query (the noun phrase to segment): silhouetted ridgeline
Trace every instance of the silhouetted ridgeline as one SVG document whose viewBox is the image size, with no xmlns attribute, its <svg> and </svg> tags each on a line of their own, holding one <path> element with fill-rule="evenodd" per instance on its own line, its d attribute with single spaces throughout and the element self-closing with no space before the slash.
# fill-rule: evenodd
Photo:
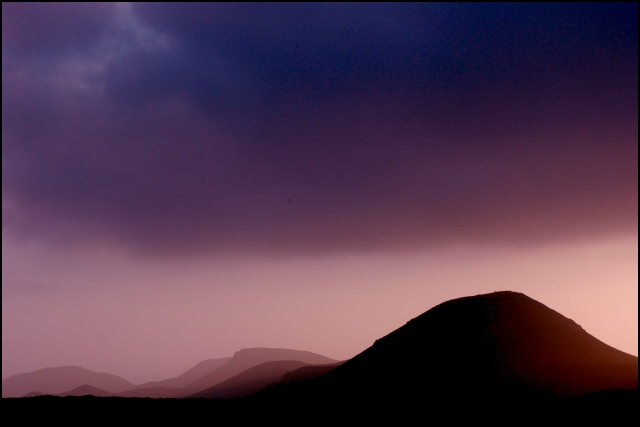
<svg viewBox="0 0 640 427">
<path fill-rule="evenodd" d="M 616 415 L 627 413 L 637 418 L 638 396 L 638 358 L 608 346 L 589 334 L 573 321 L 523 294 L 512 292 L 498 292 L 452 300 L 435 307 L 379 340 L 371 347 L 316 380 L 287 387 L 273 388 L 250 398 L 276 404 L 310 408 L 321 407 L 344 413 L 385 417 L 395 417 L 409 414 L 417 420 L 434 416 L 464 419 L 478 417 L 508 421 L 512 415 L 526 413 L 530 418 L 564 414 L 568 418 L 604 416 L 614 410 Z"/>
<path fill-rule="evenodd" d="M 37 413 L 39 408 L 52 407 L 59 413 L 72 413 L 81 407 L 109 416 L 132 411 L 148 420 L 185 422 L 203 416 L 214 422 L 271 421 L 298 424 L 320 420 L 339 424 L 346 421 L 426 423 L 436 419 L 447 422 L 482 420 L 516 425 L 534 420 L 547 423 L 564 422 L 588 422 L 638 419 L 638 358 L 608 346 L 589 334 L 573 321 L 523 294 L 512 292 L 497 292 L 452 300 L 435 307 L 379 340 L 372 346 L 346 362 L 307 366 L 308 362 L 271 361 L 238 374 L 226 383 L 211 388 L 201 395 L 216 396 L 223 392 L 230 396 L 242 396 L 261 388 L 259 392 L 237 399 L 129 399 L 105 397 L 39 397 L 2 400 L 9 413 Z"/>
<path fill-rule="evenodd" d="M 258 390 L 271 381 L 278 381 L 283 374 L 303 365 L 322 365 L 337 362 L 333 359 L 307 351 L 272 348 L 248 348 L 237 351 L 231 358 L 213 359 L 203 361 L 175 378 L 135 385 L 117 376 L 90 371 L 79 367 L 67 367 L 47 368 L 32 372 L 12 376 L 2 381 L 2 397 L 27 397 L 45 394 L 60 396 L 78 396 L 90 394 L 96 396 L 168 398 L 199 397 L 215 398 L 220 397 L 238 397 Z M 260 365 L 275 362 L 281 364 L 275 371 L 266 366 L 261 369 L 253 369 Z M 285 361 L 294 363 L 287 368 Z M 234 388 L 239 391 L 233 393 Z"/>
<path fill-rule="evenodd" d="M 76 366 L 65 366 L 54 368 L 45 368 L 32 372 L 15 375 L 5 379 L 2 382 L 2 397 L 20 397 L 33 392 L 37 392 L 49 394 L 55 394 L 68 391 L 86 385 L 90 385 L 98 389 L 115 394 L 136 387 L 132 383 L 118 376 L 106 373 L 99 373 Z"/>
</svg>

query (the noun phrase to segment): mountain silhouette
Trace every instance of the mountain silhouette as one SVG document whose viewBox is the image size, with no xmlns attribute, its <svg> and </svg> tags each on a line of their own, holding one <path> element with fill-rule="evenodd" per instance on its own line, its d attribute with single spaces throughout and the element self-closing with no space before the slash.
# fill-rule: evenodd
<svg viewBox="0 0 640 427">
<path fill-rule="evenodd" d="M 176 378 L 167 380 L 144 384 L 118 394 L 123 397 L 177 398 L 190 397 L 210 397 L 227 398 L 244 396 L 250 392 L 255 392 L 271 382 L 278 381 L 284 373 L 306 365 L 332 363 L 336 361 L 327 357 L 307 351 L 289 349 L 267 348 L 248 348 L 237 351 L 231 358 L 215 359 L 205 361 Z M 283 372 L 279 370 L 269 370 L 266 366 L 263 371 L 258 369 L 246 373 L 244 372 L 264 363 L 287 361 L 292 364 L 290 369 Z M 192 379 L 199 375 L 199 377 L 183 386 L 179 387 L 177 385 L 186 383 L 188 379 Z M 214 388 L 225 381 L 230 381 L 219 388 Z M 286 364 L 280 364 L 281 369 Z"/>
<path fill-rule="evenodd" d="M 29 393 L 36 391 L 43 394 L 57 395 L 88 384 L 105 392 L 118 393 L 133 388 L 134 384 L 118 376 L 106 373 L 99 373 L 75 366 L 63 366 L 65 367 L 45 368 L 28 373 L 17 374 L 2 380 L 2 397 L 21 397 Z"/>
<path fill-rule="evenodd" d="M 521 293 L 505 291 L 450 300 L 431 309 L 375 342 L 371 347 L 322 376 L 299 387 L 283 387 L 254 396 L 252 400 L 291 405 L 307 405 L 338 408 L 355 413 L 373 408 L 404 413 L 433 412 L 454 414 L 472 410 L 485 410 L 499 404 L 504 406 L 524 402 L 551 402 L 555 399 L 583 396 L 602 390 L 637 388 L 638 358 L 613 348 L 590 335 L 572 320 Z"/>
<path fill-rule="evenodd" d="M 177 377 L 163 380 L 144 383 L 124 392 L 117 394 L 122 397 L 138 397 L 161 398 L 173 398 L 184 397 L 187 393 L 185 386 L 203 377 L 224 365 L 230 358 L 225 358 L 209 359 L 201 362 Z"/>
<path fill-rule="evenodd" d="M 225 364 L 230 358 L 226 357 L 226 358 L 209 359 L 201 362 L 177 377 L 158 381 L 149 382 L 136 386 L 136 389 L 153 388 L 182 388 L 215 370 Z"/>
<path fill-rule="evenodd" d="M 283 377 L 287 373 L 309 365 L 300 361 L 273 361 L 266 362 L 248 369 L 214 386 L 186 397 L 225 398 L 234 398 L 246 396 L 256 392 L 273 383 L 279 382 Z"/>
<path fill-rule="evenodd" d="M 277 384 L 289 384 L 312 380 L 321 376 L 341 365 L 344 361 L 335 363 L 320 365 L 307 365 L 286 373 L 283 375 L 282 380 Z"/>
<path fill-rule="evenodd" d="M 58 396 L 79 396 L 90 395 L 102 397 L 111 396 L 134 398 L 183 398 L 211 388 L 236 376 L 238 377 L 215 391 L 210 392 L 206 397 L 238 397 L 257 391 L 266 385 L 280 380 L 285 373 L 307 365 L 319 365 L 336 362 L 335 360 L 312 352 L 289 349 L 267 348 L 248 348 L 237 351 L 233 357 L 205 360 L 177 377 L 164 380 L 145 383 L 137 386 L 115 375 L 100 374 L 77 367 L 48 368 L 30 373 L 16 375 L 3 380 L 3 397 L 29 397 L 45 395 Z M 277 370 L 259 369 L 243 374 L 243 372 L 264 363 L 285 361 L 290 365 L 290 369 L 284 369 L 285 363 L 279 364 Z"/>
<path fill-rule="evenodd" d="M 401 395 L 428 387 L 436 390 L 438 395 L 500 395 L 551 393 L 555 395 L 580 395 L 603 389 L 613 389 L 622 387 L 637 376 L 637 357 L 622 352 L 603 343 L 589 334 L 573 321 L 523 294 L 512 292 L 498 292 L 452 300 L 437 306 L 409 322 L 405 326 L 378 340 L 373 346 L 329 374 L 327 380 L 371 394 L 393 389 Z"/>
<path fill-rule="evenodd" d="M 317 365 L 335 363 L 336 360 L 311 352 L 298 350 L 273 348 L 247 348 L 238 351 L 224 364 L 217 369 L 204 376 L 198 380 L 186 385 L 187 395 L 191 395 L 210 388 L 219 384 L 247 370 L 256 366 L 267 362 L 284 361 L 297 361 L 312 365 Z"/>
<path fill-rule="evenodd" d="M 211 399 L 136 399 L 69 397 L 35 397 L 28 399 L 12 399 L 12 410 L 20 413 L 45 403 L 57 402 L 70 410 L 90 405 L 101 413 L 121 414 L 115 408 L 144 408 L 144 414 L 157 414 L 157 418 L 164 421 L 169 405 L 176 414 L 190 414 L 195 422 L 201 415 L 215 413 L 217 419 L 237 423 L 274 421 L 298 425 L 312 418 L 316 421 L 338 423 L 388 423 L 395 424 L 436 422 L 450 424 L 491 421 L 495 425 L 512 425 L 530 421 L 580 423 L 600 419 L 609 424 L 615 420 L 638 419 L 638 358 L 609 346 L 591 335 L 572 320 L 521 293 L 504 291 L 455 299 L 439 304 L 378 340 L 370 347 L 351 359 L 340 362 L 309 352 L 283 349 L 254 348 L 241 350 L 216 368 L 182 388 L 155 388 L 164 392 L 180 390 L 182 396 L 215 397 Z M 111 391 L 105 387 L 98 390 L 84 386 L 71 394 Z M 31 385 L 31 390 L 52 394 L 40 383 Z"/>
<path fill-rule="evenodd" d="M 142 388 L 160 387 L 173 388 L 181 388 L 199 379 L 223 365 L 229 361 L 230 357 L 223 357 L 218 359 L 210 359 L 204 360 L 185 372 L 174 378 L 158 381 L 152 381 L 136 386 L 137 389 Z"/>
</svg>

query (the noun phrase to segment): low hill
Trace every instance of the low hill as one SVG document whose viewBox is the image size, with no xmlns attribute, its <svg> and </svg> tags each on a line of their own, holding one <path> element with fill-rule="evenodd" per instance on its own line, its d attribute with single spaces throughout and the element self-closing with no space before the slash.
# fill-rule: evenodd
<svg viewBox="0 0 640 427">
<path fill-rule="evenodd" d="M 37 391 L 44 394 L 54 395 L 66 392 L 81 386 L 90 385 L 104 391 L 114 393 L 118 393 L 136 387 L 132 383 L 118 376 L 106 373 L 99 373 L 75 366 L 63 366 L 65 367 L 46 368 L 28 373 L 18 374 L 7 378 L 2 381 L 2 397 L 20 397 L 32 392 Z"/>
<path fill-rule="evenodd" d="M 62 397 L 70 396 L 84 396 L 107 397 L 111 397 L 116 396 L 116 394 L 102 390 L 90 385 L 85 385 L 78 387 L 63 393 L 57 394 Z"/>
</svg>

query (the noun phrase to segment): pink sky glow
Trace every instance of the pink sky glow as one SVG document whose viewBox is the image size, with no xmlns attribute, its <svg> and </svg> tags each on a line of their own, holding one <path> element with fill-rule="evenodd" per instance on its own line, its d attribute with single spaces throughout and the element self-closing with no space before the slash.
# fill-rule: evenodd
<svg viewBox="0 0 640 427">
<path fill-rule="evenodd" d="M 527 247 L 454 247 L 434 252 L 380 255 L 343 255 L 312 258 L 194 260 L 164 263 L 132 259 L 105 251 L 75 254 L 47 254 L 33 247 L 10 246 L 6 241 L 3 250 L 3 283 L 20 283 L 14 287 L 3 286 L 3 377 L 51 366 L 78 365 L 92 370 L 117 374 L 137 384 L 176 376 L 204 359 L 232 356 L 235 351 L 248 347 L 270 347 L 302 349 L 337 359 L 347 359 L 372 345 L 374 341 L 439 303 L 453 298 L 502 290 L 520 291 L 570 318 L 600 340 L 630 354 L 638 355 L 637 240 L 619 238 L 566 245 Z M 38 261 L 23 264 L 24 258 Z"/>
</svg>

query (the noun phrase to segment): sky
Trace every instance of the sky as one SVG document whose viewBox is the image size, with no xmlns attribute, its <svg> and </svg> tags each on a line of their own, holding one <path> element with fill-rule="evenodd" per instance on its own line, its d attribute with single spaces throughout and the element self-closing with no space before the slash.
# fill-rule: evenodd
<svg viewBox="0 0 640 427">
<path fill-rule="evenodd" d="M 520 291 L 577 322 L 598 340 L 638 356 L 638 3 L 20 3 L 2 2 L 2 378 L 47 367 L 74 365 L 121 376 L 135 384 L 177 376 L 204 359 L 227 357 L 246 347 L 276 347 L 311 351 L 339 360 L 351 358 L 412 318 L 449 299 L 502 290 Z"/>
</svg>

